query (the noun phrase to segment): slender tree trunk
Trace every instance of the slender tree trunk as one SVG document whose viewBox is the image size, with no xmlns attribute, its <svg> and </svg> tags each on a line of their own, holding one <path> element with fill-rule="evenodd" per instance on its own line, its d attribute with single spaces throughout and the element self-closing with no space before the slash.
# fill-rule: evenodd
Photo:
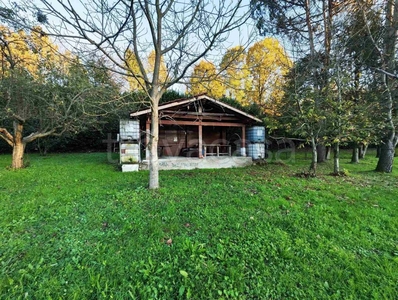
<svg viewBox="0 0 398 300">
<path fill-rule="evenodd" d="M 368 144 L 363 144 L 362 146 L 362 150 L 360 155 L 359 157 L 360 159 L 364 159 L 365 158 L 368 147 Z"/>
<path fill-rule="evenodd" d="M 317 147 L 316 142 L 314 137 L 311 137 L 312 155 L 312 159 L 311 164 L 309 170 L 310 173 L 316 174 L 317 164 Z"/>
<path fill-rule="evenodd" d="M 334 150 L 333 148 L 334 156 L 334 174 L 336 175 L 340 174 L 340 160 L 339 162 L 340 154 L 339 144 L 338 142 L 334 144 Z"/>
<path fill-rule="evenodd" d="M 152 102 L 151 113 L 152 113 L 151 120 L 150 148 L 149 171 L 150 171 L 149 178 L 149 189 L 155 189 L 159 188 L 159 170 L 158 153 L 157 148 L 158 150 L 159 125 L 158 112 L 158 101 L 152 98 Z"/>
<path fill-rule="evenodd" d="M 355 143 L 353 148 L 351 160 L 351 163 L 359 163 L 359 148 L 357 143 Z"/>
<path fill-rule="evenodd" d="M 330 160 L 331 154 L 331 146 L 327 146 L 326 149 L 326 158 L 325 156 L 326 160 Z"/>
<path fill-rule="evenodd" d="M 308 39 L 310 50 L 310 57 L 315 63 L 315 57 L 316 51 L 315 53 L 314 36 L 314 28 L 311 21 L 311 0 L 305 0 L 304 3 L 306 25 L 308 32 Z M 317 144 L 313 129 L 311 129 L 311 134 L 312 158 L 311 164 L 309 170 L 310 174 L 311 172 L 315 175 L 316 173 L 318 157 L 317 152 Z M 312 70 L 314 75 L 314 82 L 318 82 L 318 77 L 314 74 L 317 74 L 317 70 L 315 66 L 311 65 Z M 316 84 L 315 90 L 320 90 L 319 85 L 320 84 Z"/>
<path fill-rule="evenodd" d="M 23 141 L 23 124 L 15 121 L 14 124 L 14 140 L 12 158 L 12 169 L 20 169 L 24 167 L 24 158 L 25 144 Z"/>
</svg>

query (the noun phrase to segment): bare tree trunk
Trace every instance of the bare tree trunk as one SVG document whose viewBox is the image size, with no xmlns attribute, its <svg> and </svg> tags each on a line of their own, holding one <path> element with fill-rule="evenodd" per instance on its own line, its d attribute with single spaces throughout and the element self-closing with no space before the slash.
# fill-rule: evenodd
<svg viewBox="0 0 398 300">
<path fill-rule="evenodd" d="M 380 148 L 380 155 L 376 169 L 376 171 L 381 172 L 391 173 L 392 172 L 394 157 L 395 152 L 395 148 L 392 141 L 390 140 L 386 140 L 384 144 L 382 144 Z"/>
<path fill-rule="evenodd" d="M 358 145 L 358 158 L 360 159 L 362 155 L 363 151 L 363 145 L 364 144 L 360 143 Z"/>
<path fill-rule="evenodd" d="M 158 149 L 159 126 L 158 109 L 158 99 L 152 99 L 151 124 L 150 147 L 149 172 L 150 170 L 149 179 L 149 189 L 155 189 L 159 188 L 159 170 L 158 153 L 157 149 Z"/>
<path fill-rule="evenodd" d="M 351 163 L 359 163 L 359 148 L 357 143 L 355 143 L 353 148 L 351 160 Z"/>
<path fill-rule="evenodd" d="M 388 128 L 389 134 L 382 140 L 382 144 L 380 148 L 380 154 L 377 166 L 375 171 L 388 173 L 392 172 L 392 168 L 394 160 L 395 148 L 397 144 L 398 137 L 397 137 L 394 125 L 392 116 L 393 112 L 393 102 L 392 98 L 391 91 L 388 91 L 389 95 L 388 96 L 389 99 L 387 103 L 389 107 L 388 112 L 389 122 L 390 128 Z"/>
<path fill-rule="evenodd" d="M 12 169 L 20 169 L 24 167 L 24 155 L 25 145 L 26 145 L 23 141 L 23 124 L 15 121 L 14 124 L 14 140 L 12 158 Z"/>
<path fill-rule="evenodd" d="M 334 144 L 334 150 L 333 148 L 334 156 L 334 174 L 336 175 L 340 174 L 340 160 L 339 162 L 340 154 L 339 144 L 338 142 Z"/>
<path fill-rule="evenodd" d="M 331 146 L 327 146 L 326 149 L 326 157 L 325 158 L 326 160 L 330 160 L 331 152 Z"/>
<path fill-rule="evenodd" d="M 363 159 L 365 158 L 368 147 L 368 144 L 362 144 L 362 148 L 360 149 L 362 149 L 360 155 L 359 154 L 359 159 Z"/>
<path fill-rule="evenodd" d="M 12 169 L 20 169 L 24 167 L 24 155 L 25 145 L 20 141 L 16 140 L 13 148 L 12 157 Z"/>
<path fill-rule="evenodd" d="M 312 155 L 312 159 L 311 164 L 309 170 L 310 174 L 312 172 L 315 176 L 316 172 L 317 166 L 317 147 L 316 142 L 314 137 L 311 137 Z"/>
</svg>

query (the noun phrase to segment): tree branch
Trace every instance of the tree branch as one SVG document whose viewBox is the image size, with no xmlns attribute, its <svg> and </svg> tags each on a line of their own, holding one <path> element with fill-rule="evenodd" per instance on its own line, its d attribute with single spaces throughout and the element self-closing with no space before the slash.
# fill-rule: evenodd
<svg viewBox="0 0 398 300">
<path fill-rule="evenodd" d="M 242 0 L 240 0 L 235 6 L 233 10 L 229 12 L 229 16 L 223 25 L 217 31 L 212 33 L 212 36 L 208 36 L 209 39 L 207 44 L 201 53 L 197 53 L 193 59 L 189 62 L 185 66 L 178 76 L 176 76 L 173 80 L 166 84 L 166 88 L 171 86 L 180 81 L 185 75 L 189 69 L 201 59 L 207 55 L 213 48 L 215 44 L 219 37 L 239 27 L 246 22 L 250 15 L 240 18 L 239 22 L 233 22 L 238 10 L 242 7 Z M 164 53 L 165 51 L 161 52 Z"/>
<path fill-rule="evenodd" d="M 10 134 L 6 128 L 1 128 L 0 126 L 0 138 L 1 138 L 7 142 L 10 146 L 13 146 L 14 144 L 14 139 L 12 135 Z"/>
<path fill-rule="evenodd" d="M 398 79 L 398 74 L 394 74 L 379 68 L 374 68 L 375 70 L 388 76 L 393 78 Z"/>
<path fill-rule="evenodd" d="M 56 133 L 56 129 L 52 129 L 47 131 L 41 132 L 35 132 L 23 138 L 23 142 L 25 143 L 29 143 L 39 138 L 47 137 L 48 136 L 53 135 L 58 136 L 62 135 L 63 132 L 65 132 L 65 129 L 58 133 Z"/>
</svg>

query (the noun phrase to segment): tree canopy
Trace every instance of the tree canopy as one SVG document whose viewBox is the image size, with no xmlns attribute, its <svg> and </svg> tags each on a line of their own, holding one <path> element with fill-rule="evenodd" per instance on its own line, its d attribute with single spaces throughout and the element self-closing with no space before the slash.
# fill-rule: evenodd
<svg viewBox="0 0 398 300">
<path fill-rule="evenodd" d="M 283 95 L 283 90 L 285 83 L 285 76 L 292 66 L 292 62 L 277 39 L 273 38 L 266 38 L 251 45 L 247 50 L 242 46 L 236 46 L 228 49 L 222 58 L 221 62 L 217 68 L 214 63 L 207 61 L 202 61 L 196 65 L 192 73 L 189 91 L 192 94 L 206 93 L 211 96 L 217 98 L 226 97 L 233 98 L 244 106 L 256 105 L 260 112 L 269 115 L 278 115 L 280 102 Z"/>
<path fill-rule="evenodd" d="M 3 26 L 0 30 L 0 51 L 1 58 L 0 77 L 0 137 L 8 143 L 13 149 L 13 157 L 12 168 L 23 168 L 24 151 L 26 144 L 40 138 L 52 135 L 59 135 L 68 131 L 77 132 L 91 123 L 97 121 L 95 117 L 106 114 L 111 106 L 116 105 L 111 101 L 116 98 L 119 88 L 109 75 L 101 71 L 101 62 L 93 61 L 91 69 L 83 66 L 80 60 L 68 52 L 60 52 L 57 46 L 37 27 L 31 32 L 20 30 L 15 31 Z"/>
<path fill-rule="evenodd" d="M 202 60 L 195 66 L 191 76 L 189 90 L 188 90 L 190 94 L 195 95 L 203 93 L 207 93 L 211 97 L 213 97 L 217 99 L 223 97 L 225 94 L 225 88 L 223 84 L 220 79 L 217 68 L 213 63 L 203 60 Z"/>
</svg>

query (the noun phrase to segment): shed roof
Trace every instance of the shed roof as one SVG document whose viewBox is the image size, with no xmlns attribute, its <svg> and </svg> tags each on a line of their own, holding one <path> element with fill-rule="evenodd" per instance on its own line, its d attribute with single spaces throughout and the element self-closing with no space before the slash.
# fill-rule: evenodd
<svg viewBox="0 0 398 300">
<path fill-rule="evenodd" d="M 238 114 L 259 123 L 263 122 L 258 118 L 252 115 L 242 111 L 223 102 L 210 97 L 205 94 L 201 94 L 187 98 L 179 99 L 159 105 L 159 111 L 184 105 L 198 101 L 202 101 L 206 100 L 211 102 L 219 106 L 224 109 L 229 110 Z M 151 108 L 147 108 L 139 111 L 130 113 L 130 117 L 139 117 L 143 115 L 151 113 Z"/>
</svg>

